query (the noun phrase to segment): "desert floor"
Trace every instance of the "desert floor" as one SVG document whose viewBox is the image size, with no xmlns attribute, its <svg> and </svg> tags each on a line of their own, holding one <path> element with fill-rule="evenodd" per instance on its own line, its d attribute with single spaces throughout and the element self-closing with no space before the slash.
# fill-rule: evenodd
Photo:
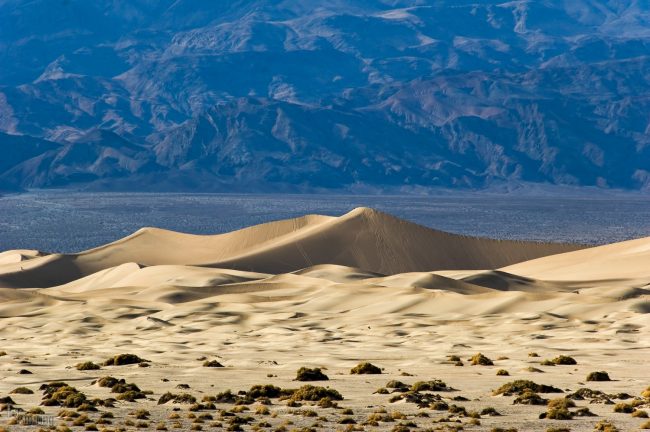
<svg viewBox="0 0 650 432">
<path fill-rule="evenodd" d="M 0 355 L 0 396 L 5 408 L 24 411 L 0 413 L 0 424 L 8 430 L 35 430 L 42 426 L 20 424 L 37 418 L 24 413 L 37 409 L 44 411 L 39 421 L 51 421 L 62 430 L 174 430 L 454 430 L 485 431 L 514 428 L 519 431 L 593 430 L 598 423 L 609 422 L 621 431 L 640 430 L 650 410 L 650 354 L 650 238 L 585 249 L 579 246 L 495 241 L 456 236 L 417 226 L 368 209 L 359 209 L 338 218 L 314 216 L 262 225 L 233 233 L 202 237 L 147 229 L 112 244 L 75 255 L 53 255 L 27 250 L 0 253 Z M 517 379 L 557 387 L 557 394 L 535 390 L 540 398 L 576 404 L 567 409 L 570 420 L 539 419 L 551 406 L 513 403 L 517 395 L 495 395 L 496 389 Z M 300 392 L 290 392 L 307 384 L 337 390 L 344 399 L 333 402 L 300 400 Z M 330 380 L 306 382 L 296 380 L 298 368 L 321 368 Z M 141 364 L 104 365 L 106 360 L 129 352 L 149 361 Z M 351 368 L 366 361 L 381 368 L 381 374 L 350 374 Z M 95 381 L 108 375 L 138 388 L 102 387 Z M 67 382 L 67 393 L 45 396 L 44 385 Z M 573 357 L 577 365 L 541 365 L 561 355 Z M 271 384 L 269 392 L 268 400 L 249 392 L 254 385 Z M 586 381 L 588 373 L 606 370 L 611 381 Z M 494 365 L 472 365 L 469 357 L 482 352 Z M 91 361 L 101 368 L 78 371 L 76 364 Z M 600 392 L 579 399 L 572 393 L 585 388 Z M 187 397 L 158 404 L 164 393 Z M 217 360 L 223 367 L 204 367 L 205 361 Z M 579 416 L 585 406 L 594 416 Z M 492 407 L 500 416 L 482 410 Z"/>
</svg>

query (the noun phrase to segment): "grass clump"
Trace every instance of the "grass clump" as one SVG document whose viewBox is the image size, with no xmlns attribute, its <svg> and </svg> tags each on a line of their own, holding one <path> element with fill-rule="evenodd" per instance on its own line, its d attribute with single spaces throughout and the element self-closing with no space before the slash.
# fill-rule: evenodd
<svg viewBox="0 0 650 432">
<path fill-rule="evenodd" d="M 563 355 L 561 355 L 551 360 L 554 365 L 577 365 L 577 361 L 572 357 Z"/>
<path fill-rule="evenodd" d="M 76 369 L 80 371 L 94 370 L 98 370 L 102 367 L 90 361 L 85 361 L 87 362 L 78 363 L 75 367 Z"/>
<path fill-rule="evenodd" d="M 43 392 L 43 399 L 41 404 L 45 406 L 60 406 L 66 408 L 84 408 L 88 411 L 92 411 L 96 410 L 94 401 L 88 400 L 85 394 L 63 382 L 53 382 L 55 383 L 43 384 L 40 388 Z"/>
<path fill-rule="evenodd" d="M 480 415 L 495 416 L 501 416 L 501 415 L 495 408 L 491 407 L 486 407 L 488 408 L 485 408 L 480 411 Z"/>
<path fill-rule="evenodd" d="M 118 379 L 110 376 L 105 376 L 94 382 L 99 386 L 102 387 L 113 387 L 117 384 L 124 384 L 126 380 L 122 379 Z"/>
<path fill-rule="evenodd" d="M 516 398 L 513 402 L 513 404 L 532 405 L 547 405 L 548 401 L 547 399 L 541 397 L 538 393 L 528 390 L 526 390 Z"/>
<path fill-rule="evenodd" d="M 151 362 L 149 360 L 145 360 L 134 354 L 118 354 L 108 359 L 104 362 L 104 366 L 118 366 L 134 364 L 145 363 Z"/>
<path fill-rule="evenodd" d="M 382 372 L 380 368 L 368 362 L 363 362 L 358 364 L 358 365 L 351 369 L 350 373 L 353 374 L 381 374 Z"/>
<path fill-rule="evenodd" d="M 640 426 L 640 430 L 641 429 L 647 430 L 645 429 L 650 429 L 650 421 L 648 421 L 644 423 Z"/>
<path fill-rule="evenodd" d="M 18 387 L 16 388 L 9 393 L 12 394 L 22 394 L 24 395 L 29 394 L 33 394 L 34 392 L 34 391 L 26 387 Z"/>
<path fill-rule="evenodd" d="M 641 395 L 643 398 L 650 399 L 650 387 L 647 388 L 647 389 L 641 392 Z"/>
<path fill-rule="evenodd" d="M 468 360 L 469 361 L 471 362 L 471 366 L 472 365 L 491 366 L 494 365 L 493 361 L 481 353 L 477 353 Z"/>
<path fill-rule="evenodd" d="M 638 409 L 632 413 L 632 417 L 639 418 L 648 418 L 649 415 L 648 415 L 647 411 Z"/>
<path fill-rule="evenodd" d="M 419 381 L 415 383 L 411 386 L 410 390 L 414 392 L 427 391 L 448 391 L 452 390 L 446 383 L 440 380 L 432 380 L 430 381 Z"/>
<path fill-rule="evenodd" d="M 632 403 L 616 403 L 614 407 L 614 412 L 619 413 L 629 413 L 627 414 L 633 413 L 636 409 L 634 404 Z"/>
<path fill-rule="evenodd" d="M 596 371 L 588 374 L 586 378 L 586 381 L 598 382 L 607 381 L 611 381 L 611 380 L 607 372 L 603 371 Z"/>
<path fill-rule="evenodd" d="M 605 432 L 619 432 L 619 429 L 614 425 L 608 421 L 604 420 L 602 420 L 595 425 L 594 430 L 594 431 Z"/>
<path fill-rule="evenodd" d="M 506 396 L 517 395 L 522 395 L 526 391 L 530 391 L 538 393 L 563 393 L 561 389 L 551 386 L 542 384 L 538 384 L 529 380 L 516 380 L 505 384 L 493 391 L 493 395 L 502 395 Z"/>
<path fill-rule="evenodd" d="M 277 398 L 284 395 L 289 395 L 279 387 L 270 384 L 262 385 L 258 385 L 251 386 L 251 389 L 247 392 L 247 396 L 254 399 L 263 398 Z"/>
<path fill-rule="evenodd" d="M 116 398 L 117 400 L 129 402 L 134 402 L 138 399 L 145 399 L 146 395 L 142 392 L 141 392 L 130 390 L 123 393 L 120 393 Z"/>
<path fill-rule="evenodd" d="M 501 369 L 497 371 L 496 375 L 499 376 L 508 376 L 510 375 L 508 371 L 504 369 Z"/>
<path fill-rule="evenodd" d="M 550 408 L 547 412 L 542 414 L 539 418 L 544 418 L 552 420 L 573 420 L 573 414 L 568 409 L 564 408 Z"/>
<path fill-rule="evenodd" d="M 171 401 L 176 404 L 193 404 L 197 402 L 196 398 L 188 393 L 174 394 L 170 392 L 167 392 L 160 397 L 158 401 L 158 405 L 161 405 Z"/>
<path fill-rule="evenodd" d="M 301 367 L 297 372 L 296 381 L 325 381 L 329 380 L 328 376 L 323 373 L 320 368 L 313 368 L 313 369 L 305 367 Z"/>
<path fill-rule="evenodd" d="M 408 391 L 408 390 L 410 386 L 407 384 L 398 380 L 391 380 L 384 386 L 387 388 L 392 389 L 396 389 L 399 391 Z"/>
<path fill-rule="evenodd" d="M 212 361 L 206 361 L 203 363 L 203 367 L 218 368 L 222 368 L 224 367 L 219 361 L 215 360 L 210 360 Z"/>
<path fill-rule="evenodd" d="M 328 398 L 333 401 L 343 400 L 343 396 L 337 391 L 333 389 L 322 387 L 309 385 L 305 385 L 294 391 L 291 396 L 291 400 L 296 401 L 319 401 L 324 398 Z"/>
<path fill-rule="evenodd" d="M 149 419 L 150 415 L 151 415 L 150 412 L 144 409 L 140 409 L 128 413 L 136 419 L 141 420 L 145 420 Z"/>
</svg>

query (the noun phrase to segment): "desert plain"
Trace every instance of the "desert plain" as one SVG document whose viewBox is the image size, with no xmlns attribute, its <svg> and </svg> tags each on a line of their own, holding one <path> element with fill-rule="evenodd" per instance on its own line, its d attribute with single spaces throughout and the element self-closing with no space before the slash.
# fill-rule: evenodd
<svg viewBox="0 0 650 432">
<path fill-rule="evenodd" d="M 370 209 L 360 208 L 339 217 L 313 215 L 269 223 L 215 236 L 199 236 L 146 228 L 114 243 L 76 254 L 64 255 L 32 250 L 8 251 L 0 254 L 0 424 L 6 430 L 129 430 L 408 431 L 423 430 L 510 431 L 629 431 L 649 428 L 650 398 L 650 238 L 599 246 L 490 240 L 450 234 L 419 226 Z M 350 373 L 365 361 L 373 365 L 355 371 L 375 373 Z"/>
</svg>

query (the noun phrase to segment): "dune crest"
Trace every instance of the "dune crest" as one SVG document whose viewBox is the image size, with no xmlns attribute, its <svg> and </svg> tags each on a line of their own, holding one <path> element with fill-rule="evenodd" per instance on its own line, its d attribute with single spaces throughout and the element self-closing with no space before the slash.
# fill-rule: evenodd
<svg viewBox="0 0 650 432">
<path fill-rule="evenodd" d="M 131 262 L 145 266 L 166 265 L 183 265 L 232 269 L 273 274 L 293 272 L 308 267 L 324 264 L 359 268 L 365 271 L 388 275 L 409 272 L 457 269 L 492 269 L 544 256 L 584 248 L 578 245 L 494 240 L 457 235 L 431 229 L 367 208 L 358 208 L 340 217 L 310 215 L 298 218 L 267 223 L 224 234 L 205 236 L 178 233 L 154 228 L 146 228 L 115 242 L 77 254 L 39 257 L 31 259 L 28 265 L 10 261 L 0 268 L 0 287 L 46 287 L 60 285 L 97 272 Z"/>
</svg>

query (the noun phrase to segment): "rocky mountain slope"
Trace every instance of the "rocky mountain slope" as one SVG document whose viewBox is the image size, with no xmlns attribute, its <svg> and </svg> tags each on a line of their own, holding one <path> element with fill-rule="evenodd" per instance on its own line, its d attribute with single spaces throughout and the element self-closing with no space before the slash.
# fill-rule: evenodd
<svg viewBox="0 0 650 432">
<path fill-rule="evenodd" d="M 480 188 L 496 184 L 542 183 L 638 189 L 650 187 L 650 3 L 634 0 L 446 1 L 396 0 L 368 1 L 263 0 L 204 2 L 185 0 L 97 0 L 0 0 L 0 149 L 0 189 L 71 186 L 97 189 L 226 191 L 411 190 L 434 187 Z"/>
</svg>

